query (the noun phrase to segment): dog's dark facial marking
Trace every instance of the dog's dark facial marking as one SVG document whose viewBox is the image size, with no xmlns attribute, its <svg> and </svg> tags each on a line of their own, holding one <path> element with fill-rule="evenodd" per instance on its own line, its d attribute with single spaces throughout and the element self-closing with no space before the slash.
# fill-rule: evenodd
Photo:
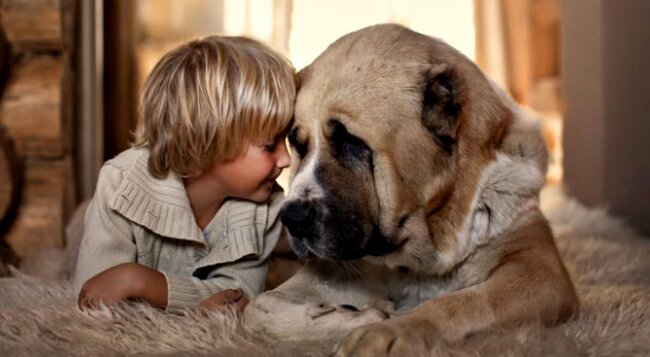
<svg viewBox="0 0 650 357">
<path fill-rule="evenodd" d="M 365 248 L 365 252 L 369 255 L 374 256 L 382 256 L 391 253 L 396 250 L 400 246 L 391 242 L 391 240 L 381 234 L 379 227 L 375 225 L 371 236 L 367 243 Z"/>
<path fill-rule="evenodd" d="M 374 184 L 373 153 L 371 149 L 363 140 L 351 133 L 339 119 L 329 119 L 323 128 L 324 144 L 320 149 L 307 148 L 308 137 L 300 128 L 295 126 L 290 130 L 289 139 L 292 146 L 301 157 L 306 156 L 309 149 L 318 151 L 311 154 L 314 160 L 312 182 L 317 185 L 319 193 L 315 196 L 308 195 L 304 188 L 294 192 L 294 198 L 286 200 L 281 213 L 281 220 L 290 233 L 290 242 L 297 255 L 304 258 L 316 256 L 336 261 L 341 261 L 358 259 L 368 255 L 379 256 L 393 252 L 396 248 L 389 238 L 383 236 L 377 222 L 378 201 Z"/>
<path fill-rule="evenodd" d="M 289 132 L 288 139 L 290 144 L 302 159 L 306 156 L 308 149 L 308 143 L 306 139 L 300 137 L 300 130 L 298 126 L 294 125 Z"/>
<path fill-rule="evenodd" d="M 364 247 L 367 238 L 371 236 L 371 227 L 368 223 L 372 218 L 365 204 L 370 197 L 366 187 L 360 183 L 368 179 L 368 173 L 357 173 L 344 167 L 336 161 L 331 161 L 316 169 L 316 179 L 323 184 L 324 191 L 323 204 L 325 213 L 319 217 L 319 232 L 318 237 L 314 237 L 320 242 L 315 243 L 327 251 L 316 253 L 331 260 L 347 260 L 358 259 L 366 255 Z M 339 182 L 349 182 L 349 185 L 341 186 Z"/>
<path fill-rule="evenodd" d="M 366 143 L 355 135 L 350 134 L 345 126 L 338 119 L 330 119 L 328 123 L 330 147 L 332 151 L 332 156 L 336 158 L 344 167 L 351 169 L 365 169 L 364 164 L 368 164 L 372 165 L 372 152 Z"/>
<path fill-rule="evenodd" d="M 428 130 L 437 144 L 448 154 L 451 155 L 457 140 L 457 135 L 458 121 L 462 111 L 460 86 L 452 70 L 447 70 L 430 78 L 428 72 L 425 76 L 425 86 L 423 94 L 422 113 L 422 123 Z"/>
</svg>

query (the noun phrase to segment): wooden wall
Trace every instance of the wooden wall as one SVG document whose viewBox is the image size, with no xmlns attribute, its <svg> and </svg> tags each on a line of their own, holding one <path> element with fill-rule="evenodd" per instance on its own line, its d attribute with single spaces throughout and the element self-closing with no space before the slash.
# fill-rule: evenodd
<svg viewBox="0 0 650 357">
<path fill-rule="evenodd" d="M 15 147 L 21 166 L 23 181 L 15 217 L 8 222 L 2 240 L 7 243 L 19 257 L 24 258 L 43 248 L 63 246 L 64 223 L 75 202 L 73 166 L 73 137 L 72 133 L 73 119 L 73 47 L 76 0 L 0 0 L 0 25 L 9 46 L 7 79 L 3 85 L 0 101 L 0 125 L 4 126 Z"/>
</svg>

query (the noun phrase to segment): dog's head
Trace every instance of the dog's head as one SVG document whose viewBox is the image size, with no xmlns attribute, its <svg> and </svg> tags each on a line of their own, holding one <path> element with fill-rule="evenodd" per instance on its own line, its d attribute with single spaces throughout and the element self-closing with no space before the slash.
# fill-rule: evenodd
<svg viewBox="0 0 650 357">
<path fill-rule="evenodd" d="M 456 50 L 441 41 L 419 34 L 397 25 L 377 25 L 346 35 L 334 43 L 310 65 L 300 72 L 300 89 L 297 98 L 294 123 L 289 134 L 293 160 L 290 192 L 282 211 L 282 220 L 288 229 L 294 250 L 301 256 L 317 256 L 334 260 L 347 260 L 370 256 L 384 256 L 405 249 L 407 243 L 412 246 L 410 256 L 458 249 L 458 234 L 470 210 L 482 172 L 495 156 L 512 122 L 512 110 L 475 65 Z"/>
</svg>

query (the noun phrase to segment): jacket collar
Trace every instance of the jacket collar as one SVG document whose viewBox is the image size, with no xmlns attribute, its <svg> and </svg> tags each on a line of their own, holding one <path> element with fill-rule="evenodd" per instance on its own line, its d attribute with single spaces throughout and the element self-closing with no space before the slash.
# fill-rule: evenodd
<svg viewBox="0 0 650 357">
<path fill-rule="evenodd" d="M 171 171 L 164 179 L 155 178 L 149 173 L 147 164 L 150 152 L 146 149 L 140 149 L 143 153 L 137 157 L 132 167 L 125 172 L 125 176 L 113 197 L 109 205 L 113 209 L 128 219 L 150 230 L 159 235 L 171 238 L 186 240 L 206 244 L 203 234 L 196 222 L 182 178 Z"/>
</svg>

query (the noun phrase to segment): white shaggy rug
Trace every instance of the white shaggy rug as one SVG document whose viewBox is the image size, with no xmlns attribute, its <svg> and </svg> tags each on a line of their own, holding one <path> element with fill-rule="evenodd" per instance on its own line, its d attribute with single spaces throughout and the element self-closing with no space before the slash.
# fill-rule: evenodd
<svg viewBox="0 0 650 357">
<path fill-rule="evenodd" d="M 543 210 L 551 222 L 561 254 L 577 288 L 582 304 L 581 313 L 571 321 L 557 327 L 528 326 L 478 335 L 456 344 L 440 343 L 430 354 L 438 356 L 549 356 L 650 356 L 650 240 L 636 234 L 621 221 L 610 216 L 603 209 L 588 209 L 565 197 L 556 189 L 545 189 L 542 198 Z M 330 353 L 336 341 L 309 342 L 303 344 L 269 340 L 263 336 L 254 336 L 234 317 L 215 314 L 208 316 L 193 314 L 181 316 L 167 314 L 143 304 L 129 304 L 117 308 L 89 313 L 76 310 L 68 281 L 32 276 L 14 271 L 14 277 L 0 279 L 0 356 L 63 355 L 67 356 L 144 354 L 149 355 L 271 356 L 282 355 L 322 356 Z M 46 258 L 27 264 L 22 271 L 39 266 L 43 275 L 57 275 L 65 261 L 65 254 L 50 252 Z"/>
</svg>

